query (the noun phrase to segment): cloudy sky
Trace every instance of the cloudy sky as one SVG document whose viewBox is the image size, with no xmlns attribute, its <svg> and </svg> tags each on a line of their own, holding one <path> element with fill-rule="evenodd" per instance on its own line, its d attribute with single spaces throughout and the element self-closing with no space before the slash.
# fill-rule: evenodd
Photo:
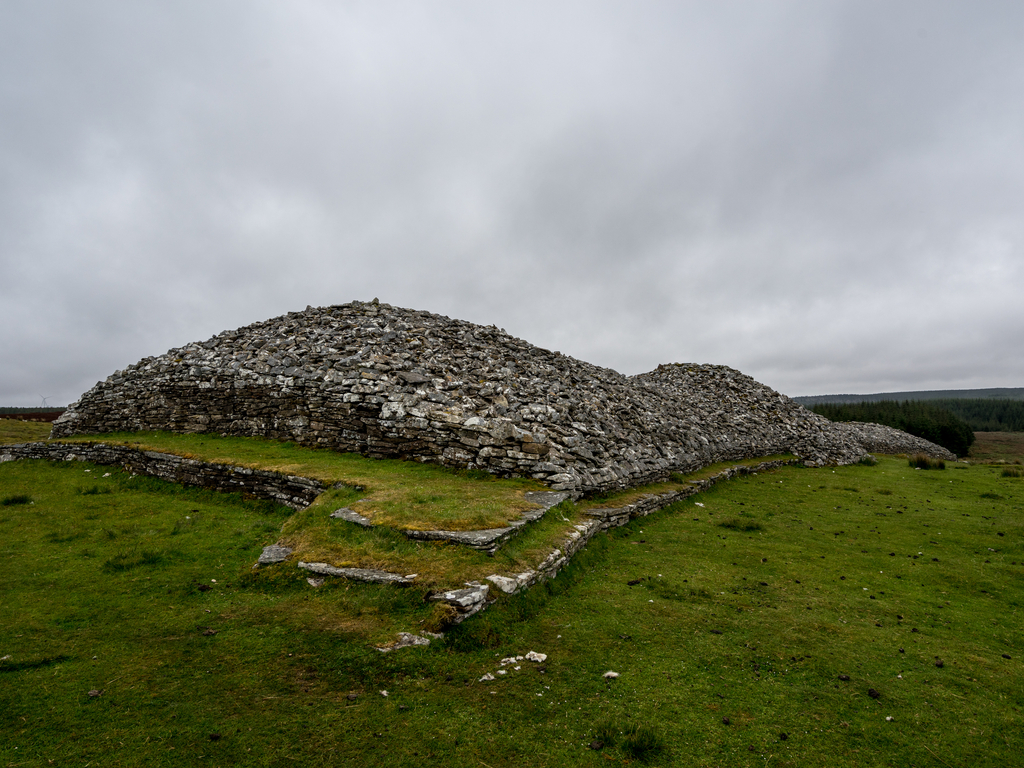
<svg viewBox="0 0 1024 768">
<path fill-rule="evenodd" d="M 508 1 L 181 0 L 175 3 L 14 0 L 0 4 L 0 405 L 66 404 L 119 367 L 215 333 L 305 307 L 373 299 L 501 327 L 533 343 L 632 375 L 669 361 L 731 365 L 790 395 L 1024 385 L 1024 3 L 911 0 L 696 2 Z"/>
</svg>

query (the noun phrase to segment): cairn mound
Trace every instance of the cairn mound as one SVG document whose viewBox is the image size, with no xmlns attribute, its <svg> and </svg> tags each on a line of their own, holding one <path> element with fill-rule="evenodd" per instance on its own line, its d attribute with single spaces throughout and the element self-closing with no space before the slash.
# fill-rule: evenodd
<svg viewBox="0 0 1024 768">
<path fill-rule="evenodd" d="M 54 423 L 52 437 L 120 431 L 164 430 L 268 437 L 375 457 L 397 457 L 486 470 L 497 475 L 533 476 L 556 489 L 580 493 L 633 486 L 719 461 L 791 452 L 813 465 L 856 462 L 865 452 L 857 437 L 734 369 L 711 365 L 664 365 L 649 373 L 631 377 L 531 345 L 497 328 L 379 303 L 375 300 L 294 312 L 148 357 L 98 383 Z"/>
</svg>

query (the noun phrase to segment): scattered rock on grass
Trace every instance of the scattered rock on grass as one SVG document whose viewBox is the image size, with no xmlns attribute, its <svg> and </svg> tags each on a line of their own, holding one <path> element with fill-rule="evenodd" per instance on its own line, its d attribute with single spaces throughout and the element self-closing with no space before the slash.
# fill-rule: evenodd
<svg viewBox="0 0 1024 768">
<path fill-rule="evenodd" d="M 385 646 L 377 647 L 377 651 L 386 652 L 403 648 L 429 645 L 430 639 L 412 633 L 400 632 L 397 640 Z"/>
</svg>

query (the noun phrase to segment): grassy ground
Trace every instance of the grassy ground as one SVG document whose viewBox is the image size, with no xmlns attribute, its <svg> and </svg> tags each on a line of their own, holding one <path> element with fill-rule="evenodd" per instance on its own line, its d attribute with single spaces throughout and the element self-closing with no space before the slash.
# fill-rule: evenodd
<svg viewBox="0 0 1024 768">
<path fill-rule="evenodd" d="M 420 590 L 337 583 L 313 590 L 289 563 L 253 575 L 249 567 L 290 511 L 75 463 L 15 462 L 0 465 L 0 763 L 0 765 L 100 764 L 111 765 L 381 765 L 586 766 L 635 763 L 705 766 L 1001 766 L 1017 764 L 1024 744 L 1024 682 L 1021 602 L 1024 597 L 1024 479 L 1002 477 L 1000 467 L 951 465 L 944 471 L 911 470 L 905 460 L 883 459 L 879 465 L 816 470 L 793 467 L 732 480 L 655 516 L 597 538 L 559 578 L 522 596 L 506 597 L 429 646 L 381 654 L 372 645 L 400 630 L 415 630 L 431 611 Z M 500 659 L 534 650 L 548 655 L 546 661 L 500 665 Z"/>
<path fill-rule="evenodd" d="M 341 567 L 375 568 L 403 574 L 416 573 L 421 585 L 449 587 L 497 573 L 505 575 L 532 569 L 566 538 L 591 506 L 624 506 L 647 494 L 679 490 L 732 464 L 756 464 L 766 459 L 725 462 L 661 483 L 603 495 L 576 504 L 565 504 L 539 524 L 533 524 L 495 558 L 463 547 L 437 542 L 411 542 L 399 530 L 470 530 L 505 526 L 534 505 L 524 500 L 524 492 L 546 488 L 538 482 L 526 479 L 500 480 L 481 471 L 458 471 L 416 462 L 371 459 L 256 438 L 222 437 L 215 434 L 183 434 L 155 432 L 102 434 L 104 442 L 173 453 L 208 461 L 265 469 L 317 478 L 328 484 L 345 483 L 344 487 L 327 491 L 312 504 L 286 521 L 278 535 L 263 543 L 279 540 L 294 549 L 293 561 L 324 562 Z M 350 507 L 374 521 L 372 530 L 330 518 L 330 513 L 342 507 Z M 0 427 L 0 435 L 22 436 L 19 421 Z M 772 455 L 768 460 L 793 457 Z M 96 439 L 81 437 L 70 442 Z"/>
<path fill-rule="evenodd" d="M 344 454 L 265 439 L 201 434 L 180 434 L 168 432 L 116 433 L 68 439 L 70 442 L 92 440 L 178 454 L 211 462 L 258 468 L 319 479 L 329 484 L 343 483 L 359 491 L 343 490 L 332 496 L 327 494 L 322 503 L 348 504 L 378 525 L 412 530 L 462 530 L 503 526 L 534 506 L 522 498 L 525 491 L 547 489 L 538 482 L 526 479 L 500 480 L 484 472 L 455 471 L 434 465 L 407 461 L 368 459 L 357 454 Z"/>
<path fill-rule="evenodd" d="M 1014 463 L 1024 462 L 1024 433 L 1004 432 L 975 432 L 976 440 L 970 451 L 970 461 L 989 461 L 996 462 L 1000 461 Z"/>
<path fill-rule="evenodd" d="M 24 421 L 12 419 L 0 419 L 0 444 L 4 444 L 41 441 L 46 440 L 49 436 L 52 425 L 49 423 Z"/>
</svg>

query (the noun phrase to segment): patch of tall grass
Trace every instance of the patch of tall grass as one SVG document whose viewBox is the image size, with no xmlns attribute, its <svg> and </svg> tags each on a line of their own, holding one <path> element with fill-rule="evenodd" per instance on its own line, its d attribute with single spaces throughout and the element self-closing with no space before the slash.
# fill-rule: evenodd
<svg viewBox="0 0 1024 768">
<path fill-rule="evenodd" d="M 942 470 L 946 469 L 945 461 L 941 459 L 936 459 L 924 454 L 916 454 L 908 458 L 908 464 L 911 468 L 929 470 Z"/>
</svg>

